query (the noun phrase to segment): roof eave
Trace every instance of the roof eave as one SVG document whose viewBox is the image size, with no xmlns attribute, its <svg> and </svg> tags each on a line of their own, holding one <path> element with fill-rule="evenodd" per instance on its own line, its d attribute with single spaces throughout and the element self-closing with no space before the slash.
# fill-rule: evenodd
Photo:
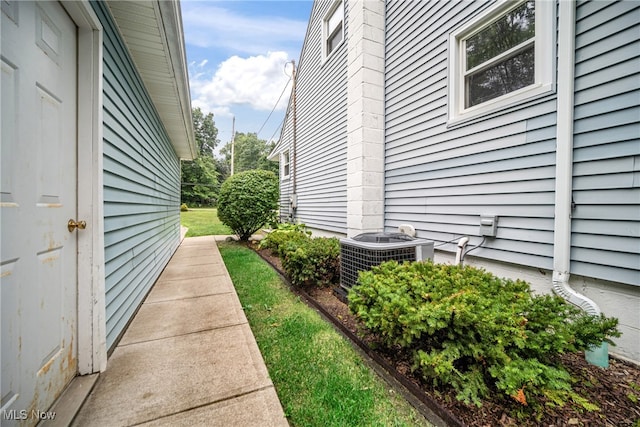
<svg viewBox="0 0 640 427">
<path fill-rule="evenodd" d="M 108 3 L 121 34 L 168 135 L 178 157 L 182 159 L 194 159 L 197 154 L 191 111 L 191 104 L 182 19 L 179 1 L 118 1 L 110 0 Z"/>
</svg>

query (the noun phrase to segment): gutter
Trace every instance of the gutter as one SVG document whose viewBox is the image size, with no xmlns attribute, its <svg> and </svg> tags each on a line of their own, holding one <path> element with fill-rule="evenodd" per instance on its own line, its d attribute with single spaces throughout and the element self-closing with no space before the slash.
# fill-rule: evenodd
<svg viewBox="0 0 640 427">
<path fill-rule="evenodd" d="M 559 0 L 558 54 L 557 109 L 556 142 L 556 169 L 554 235 L 552 288 L 555 293 L 571 303 L 579 307 L 591 315 L 599 316 L 601 311 L 595 302 L 569 287 L 570 269 L 572 199 L 574 100 L 575 62 L 575 0 Z M 606 343 L 602 343 L 601 348 L 586 352 L 587 362 L 600 366 L 608 367 L 608 359 Z"/>
</svg>

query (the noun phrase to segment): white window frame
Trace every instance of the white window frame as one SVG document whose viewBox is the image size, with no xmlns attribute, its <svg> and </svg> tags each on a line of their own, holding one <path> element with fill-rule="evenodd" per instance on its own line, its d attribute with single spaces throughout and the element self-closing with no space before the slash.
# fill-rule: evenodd
<svg viewBox="0 0 640 427">
<path fill-rule="evenodd" d="M 325 62 L 345 41 L 345 21 L 344 4 L 343 0 L 337 0 L 330 8 L 328 12 L 325 16 L 322 22 L 322 57 Z M 334 28 L 338 25 L 331 25 L 333 17 L 337 17 L 341 18 L 333 23 L 339 22 L 341 27 L 340 29 L 341 33 L 341 41 L 335 46 L 333 50 L 329 51 L 328 46 L 329 38 L 333 33 Z"/>
<path fill-rule="evenodd" d="M 282 177 L 287 179 L 290 175 L 291 169 L 290 155 L 289 150 L 282 152 L 281 156 L 282 162 L 281 160 L 282 168 Z"/>
<path fill-rule="evenodd" d="M 448 124 L 453 124 L 487 114 L 540 95 L 545 94 L 554 90 L 553 79 L 553 73 L 555 61 L 554 37 L 555 33 L 555 2 L 547 0 L 535 0 L 535 38 L 534 43 L 535 79 L 533 84 L 465 109 L 465 81 L 463 68 L 465 51 L 463 42 L 488 26 L 510 11 L 522 5 L 527 0 L 522 0 L 517 2 L 505 0 L 499 2 L 451 33 L 449 37 L 449 97 L 448 101 L 449 113 Z"/>
</svg>

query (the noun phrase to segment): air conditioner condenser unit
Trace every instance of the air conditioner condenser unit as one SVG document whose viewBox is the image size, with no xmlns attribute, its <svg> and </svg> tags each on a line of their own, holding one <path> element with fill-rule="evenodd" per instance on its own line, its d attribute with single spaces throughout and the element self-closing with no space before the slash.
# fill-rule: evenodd
<svg viewBox="0 0 640 427">
<path fill-rule="evenodd" d="M 357 283 L 359 271 L 365 271 L 386 261 L 395 260 L 399 262 L 408 261 L 420 261 L 433 259 L 434 251 L 434 242 L 425 239 L 415 238 L 402 233 L 364 233 L 351 238 L 344 238 L 340 240 L 341 252 L 340 283 L 341 287 L 345 292 Z"/>
</svg>

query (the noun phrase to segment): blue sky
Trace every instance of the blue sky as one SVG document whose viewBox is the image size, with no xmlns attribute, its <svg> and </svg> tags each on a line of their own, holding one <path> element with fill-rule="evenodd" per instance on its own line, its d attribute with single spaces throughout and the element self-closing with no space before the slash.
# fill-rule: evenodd
<svg viewBox="0 0 640 427">
<path fill-rule="evenodd" d="M 312 0 L 277 1 L 263 0 L 244 1 L 194 0 L 182 0 L 181 4 L 193 107 L 200 107 L 205 113 L 213 112 L 221 147 L 231 140 L 232 117 L 235 116 L 236 132 L 257 132 L 264 124 L 278 99 L 282 95 L 277 107 L 258 136 L 262 139 L 279 138 L 278 128 L 283 119 L 291 89 L 290 76 L 292 67 L 286 63 L 294 60 L 298 62 L 312 5 Z"/>
</svg>

